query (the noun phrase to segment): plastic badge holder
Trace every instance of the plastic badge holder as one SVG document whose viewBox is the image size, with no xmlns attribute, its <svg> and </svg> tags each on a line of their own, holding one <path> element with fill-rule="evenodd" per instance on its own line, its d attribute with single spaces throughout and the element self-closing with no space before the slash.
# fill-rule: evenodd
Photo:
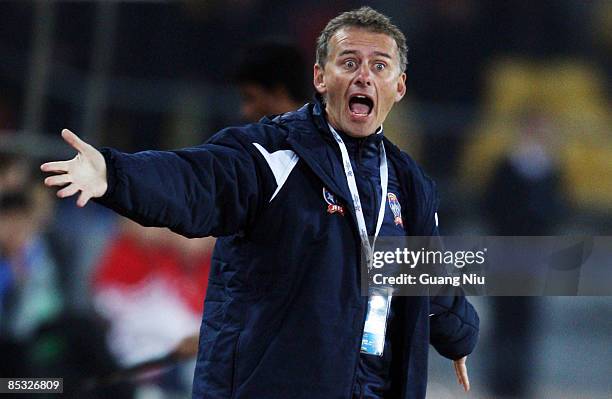
<svg viewBox="0 0 612 399">
<path fill-rule="evenodd" d="M 392 295 L 390 288 L 371 288 L 369 292 L 368 305 L 361 346 L 361 353 L 379 356 L 383 355 L 385 340 L 385 336 Z"/>
</svg>

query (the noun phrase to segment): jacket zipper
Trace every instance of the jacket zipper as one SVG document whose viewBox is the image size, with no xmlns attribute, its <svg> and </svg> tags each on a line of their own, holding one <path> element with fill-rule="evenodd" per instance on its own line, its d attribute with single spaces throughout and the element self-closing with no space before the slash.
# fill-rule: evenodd
<svg viewBox="0 0 612 399">
<path fill-rule="evenodd" d="M 360 382 L 357 378 L 357 369 L 361 360 L 361 346 L 367 313 L 368 306 L 366 299 L 364 309 L 362 313 L 361 326 L 359 341 L 357 358 L 354 369 L 353 381 L 351 387 L 351 399 L 354 397 L 354 392 L 356 384 L 359 388 L 359 399 L 363 399 L 364 393 Z M 363 145 L 365 141 L 363 139 L 358 142 L 357 155 L 355 164 L 356 168 L 355 173 L 359 169 L 361 165 Z M 370 187 L 373 198 L 373 204 L 378 204 L 381 202 L 377 200 L 377 188 L 370 177 L 365 177 Z M 378 212 L 373 212 L 372 218 L 378 218 Z M 359 258 L 361 258 L 361 247 L 360 245 Z M 375 219 L 372 224 L 375 226 L 377 221 Z M 361 275 L 360 280 L 361 282 Z"/>
</svg>

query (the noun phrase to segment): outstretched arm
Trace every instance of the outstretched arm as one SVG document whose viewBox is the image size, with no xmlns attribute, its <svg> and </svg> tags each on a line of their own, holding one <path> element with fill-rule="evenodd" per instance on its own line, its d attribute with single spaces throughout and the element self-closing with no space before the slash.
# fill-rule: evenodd
<svg viewBox="0 0 612 399">
<path fill-rule="evenodd" d="M 262 186 L 265 193 L 272 192 L 274 181 L 268 177 L 262 185 L 262 173 L 259 163 L 260 154 L 251 142 L 250 134 L 260 133 L 239 128 L 224 129 L 205 144 L 174 151 L 145 151 L 132 154 L 124 153 L 108 148 L 97 150 L 67 130 L 62 131 L 63 138 L 79 153 L 73 160 L 43 164 L 41 170 L 54 173 L 44 181 L 49 186 L 67 186 L 58 191 L 58 196 L 63 198 L 81 192 L 77 204 L 82 207 L 91 199 L 145 226 L 167 227 L 176 232 L 188 237 L 218 236 L 234 234 L 245 229 L 256 215 L 262 194 Z"/>
<path fill-rule="evenodd" d="M 77 202 L 78 207 L 84 207 L 91 198 L 97 198 L 103 196 L 107 190 L 108 186 L 106 174 L 106 163 L 101 153 L 91 145 L 85 142 L 69 130 L 64 129 L 61 134 L 63 139 L 78 152 L 74 159 L 63 161 L 51 162 L 41 165 L 41 170 L 45 172 L 50 172 L 54 174 L 46 178 L 44 182 L 48 187 L 57 186 L 64 187 L 57 191 L 57 196 L 61 198 L 69 197 L 80 192 Z"/>
</svg>

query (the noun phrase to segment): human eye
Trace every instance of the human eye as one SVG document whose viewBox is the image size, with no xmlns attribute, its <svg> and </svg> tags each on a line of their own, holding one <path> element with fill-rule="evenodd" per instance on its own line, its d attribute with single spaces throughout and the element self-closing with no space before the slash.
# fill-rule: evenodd
<svg viewBox="0 0 612 399">
<path fill-rule="evenodd" d="M 350 59 L 344 61 L 344 67 L 347 69 L 351 70 L 355 68 L 357 64 L 356 63 L 354 60 Z"/>
<path fill-rule="evenodd" d="M 374 68 L 377 69 L 375 70 L 380 72 L 384 70 L 385 70 L 386 66 L 384 63 L 379 62 L 374 64 Z"/>
</svg>

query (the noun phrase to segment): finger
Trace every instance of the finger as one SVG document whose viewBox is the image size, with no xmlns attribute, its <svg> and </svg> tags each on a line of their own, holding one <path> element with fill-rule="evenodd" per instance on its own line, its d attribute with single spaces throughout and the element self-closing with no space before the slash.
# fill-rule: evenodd
<svg viewBox="0 0 612 399">
<path fill-rule="evenodd" d="M 58 186 L 67 184 L 72 182 L 72 177 L 70 174 L 66 173 L 64 174 L 56 175 L 48 177 L 44 180 L 44 184 L 47 186 Z"/>
<path fill-rule="evenodd" d="M 82 152 L 87 149 L 88 144 L 82 140 L 75 134 L 69 130 L 67 129 L 63 129 L 61 134 L 63 139 L 70 145 L 79 152 Z"/>
<path fill-rule="evenodd" d="M 45 163 L 41 165 L 40 169 L 45 172 L 67 172 L 69 167 L 69 161 L 57 161 L 55 162 L 51 162 Z"/>
<path fill-rule="evenodd" d="M 461 359 L 463 360 L 460 362 L 456 362 L 455 365 L 456 370 L 458 378 L 460 379 L 460 384 L 463 385 L 465 392 L 469 391 L 470 387 L 466 364 L 465 365 L 465 360 Z"/>
<path fill-rule="evenodd" d="M 73 195 L 80 190 L 76 184 L 71 184 L 66 187 L 63 188 L 57 192 L 57 196 L 60 198 L 64 198 L 69 197 Z"/>
<path fill-rule="evenodd" d="M 462 382 L 460 373 L 456 362 L 454 362 L 453 365 L 457 381 L 457 382 L 459 385 L 463 385 Z"/>
<path fill-rule="evenodd" d="M 90 199 L 91 197 L 90 195 L 85 193 L 82 190 L 76 203 L 77 206 L 80 207 L 84 207 Z"/>
<path fill-rule="evenodd" d="M 463 385 L 462 384 L 459 372 L 457 366 L 457 365 L 454 361 L 453 363 L 453 367 L 455 374 L 457 382 L 459 385 Z"/>
</svg>

